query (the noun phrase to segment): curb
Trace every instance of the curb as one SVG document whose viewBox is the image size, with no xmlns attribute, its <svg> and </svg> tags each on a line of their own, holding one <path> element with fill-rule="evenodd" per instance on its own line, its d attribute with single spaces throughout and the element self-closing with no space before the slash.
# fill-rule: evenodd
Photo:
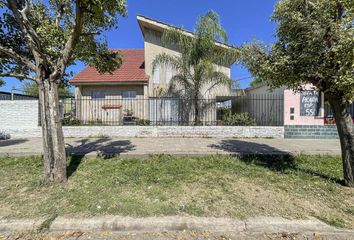
<svg viewBox="0 0 354 240">
<path fill-rule="evenodd" d="M 215 156 L 219 155 L 222 156 L 240 157 L 253 156 L 276 156 L 283 157 L 287 156 L 296 155 L 300 153 L 282 152 L 259 153 L 255 152 L 254 153 L 250 152 L 240 152 L 242 151 L 236 153 L 220 152 L 172 152 L 150 153 L 129 153 L 107 152 L 103 153 L 98 151 L 93 151 L 88 153 L 86 152 L 70 152 L 66 154 L 69 156 L 79 156 L 79 157 L 83 156 L 89 158 L 96 158 L 100 157 L 107 158 L 115 157 L 136 158 L 143 158 L 152 156 L 165 155 L 169 155 L 179 157 L 194 157 Z M 0 153 L 0 157 L 10 157 L 33 156 L 39 156 L 43 155 L 43 152 L 28 152 L 6 153 Z M 312 154 L 322 154 L 320 153 L 309 153 Z"/>
<path fill-rule="evenodd" d="M 315 218 L 311 218 L 303 220 L 292 220 L 279 217 L 257 217 L 253 218 L 245 220 L 246 226 L 246 230 L 253 233 L 258 233 L 281 232 L 322 232 L 331 233 L 340 232 L 353 233 L 354 235 L 354 230 L 346 229 L 342 229 L 331 226 Z"/>
<path fill-rule="evenodd" d="M 76 230 L 87 231 L 102 231 L 135 232 L 162 232 L 190 230 L 203 230 L 207 229 L 214 232 L 225 231 L 234 231 L 241 232 L 245 230 L 245 221 L 220 218 L 206 218 L 184 217 L 157 217 L 137 218 L 113 216 L 104 216 L 91 219 L 73 218 L 58 217 L 58 218 L 54 220 L 50 228 L 50 231 L 72 231 Z"/>
<path fill-rule="evenodd" d="M 321 236 L 321 239 L 354 239 L 354 229 L 341 229 L 326 224 L 314 218 L 310 218 L 305 220 L 291 220 L 279 217 L 260 217 L 250 218 L 246 220 L 240 220 L 228 218 L 174 216 L 166 217 L 155 217 L 139 218 L 115 216 L 105 216 L 89 218 L 81 218 L 59 217 L 50 222 L 46 219 L 0 220 L 0 232 L 19 232 L 30 231 L 34 232 L 43 231 L 42 226 L 48 221 L 48 225 L 44 230 L 50 233 L 69 232 L 84 232 L 91 233 L 110 232 L 118 234 L 127 234 L 166 233 L 170 233 L 194 231 L 202 232 L 207 231 L 214 234 L 230 234 L 236 236 L 251 236 L 256 237 L 250 239 L 263 239 L 258 237 L 267 234 L 277 234 L 282 233 L 299 234 L 303 236 Z"/>
<path fill-rule="evenodd" d="M 41 218 L 43 219 L 16 219 L 18 220 L 12 219 L 8 219 L 10 220 L 4 219 L 0 219 L 0 232 L 6 232 L 25 231 L 35 231 L 39 229 L 43 225 L 46 220 L 47 219 Z"/>
<path fill-rule="evenodd" d="M 228 218 L 186 217 L 172 216 L 174 217 L 156 217 L 138 218 L 114 216 L 105 216 L 88 219 L 82 218 L 75 218 L 57 217 L 52 223 L 49 229 L 51 231 L 73 231 L 77 230 L 86 231 L 101 231 L 124 232 L 165 232 L 191 230 L 201 231 L 206 230 L 214 232 L 227 232 L 250 233 L 267 233 L 290 232 L 301 232 L 306 233 L 310 232 L 335 233 L 341 233 L 352 234 L 354 240 L 354 229 L 340 229 L 326 224 L 314 218 L 303 220 L 291 220 L 279 217 L 260 217 L 250 218 L 246 220 L 240 220 Z"/>
</svg>

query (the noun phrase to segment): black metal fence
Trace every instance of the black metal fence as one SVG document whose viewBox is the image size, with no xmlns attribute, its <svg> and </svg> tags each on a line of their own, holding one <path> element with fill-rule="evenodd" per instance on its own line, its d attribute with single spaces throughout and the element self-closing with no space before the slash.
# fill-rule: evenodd
<svg viewBox="0 0 354 240">
<path fill-rule="evenodd" d="M 333 109 L 332 111 L 330 104 L 327 102 L 325 102 L 324 109 L 324 120 L 325 124 L 335 124 Z M 353 124 L 354 122 L 354 103 L 350 104 L 347 104 L 347 110 L 351 115 L 353 119 Z"/>
<path fill-rule="evenodd" d="M 150 98 L 146 99 L 138 98 L 104 98 L 100 99 L 84 98 L 79 99 L 71 98 L 64 98 L 60 100 L 61 112 L 64 125 L 135 125 L 190 126 L 198 125 L 205 126 L 228 125 L 240 125 L 283 126 L 284 102 L 283 95 L 266 94 L 241 97 L 231 97 L 220 99 L 200 99 L 196 100 L 192 99 L 168 98 Z"/>
<path fill-rule="evenodd" d="M 146 99 L 136 98 L 104 98 L 100 99 L 85 98 L 77 99 L 70 97 L 60 99 L 60 110 L 64 125 L 162 125 L 166 126 L 171 125 L 189 126 L 198 125 L 210 126 L 223 125 L 246 125 L 269 126 L 284 126 L 284 98 L 283 94 L 264 93 L 266 94 L 254 94 L 245 96 L 227 97 L 223 97 L 215 99 L 198 99 L 197 101 L 192 99 L 168 98 L 150 98 Z M 37 100 L 39 97 L 15 93 L 11 97 L 11 92 L 0 92 L 0 100 Z M 330 105 L 326 102 L 324 108 L 324 124 L 335 124 L 334 115 Z M 354 120 L 354 104 L 348 104 L 347 108 Z M 197 110 L 197 117 L 195 113 Z"/>
<path fill-rule="evenodd" d="M 284 126 L 284 94 L 266 93 L 262 94 L 255 94 L 244 96 L 240 96 L 233 99 L 232 110 L 233 114 L 248 113 L 250 118 L 254 119 L 258 126 Z"/>
</svg>

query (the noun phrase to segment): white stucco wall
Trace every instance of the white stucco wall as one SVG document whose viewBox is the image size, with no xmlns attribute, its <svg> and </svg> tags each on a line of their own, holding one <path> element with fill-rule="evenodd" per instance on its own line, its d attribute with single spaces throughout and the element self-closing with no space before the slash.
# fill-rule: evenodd
<svg viewBox="0 0 354 240">
<path fill-rule="evenodd" d="M 16 129 L 20 129 L 33 128 L 38 127 L 38 121 L 39 117 L 38 112 L 39 109 L 38 104 L 38 100 L 5 100 L 0 102 L 0 129 L 9 129 L 7 128 Z"/>
<path fill-rule="evenodd" d="M 284 127 L 272 127 L 250 126 L 73 126 L 71 127 L 63 127 L 64 135 L 66 137 L 82 137 L 82 138 L 103 136 L 116 137 L 145 137 L 143 138 L 160 137 L 162 138 L 167 137 L 208 137 L 231 138 L 284 138 Z M 10 134 L 12 138 L 41 137 L 41 128 L 39 127 L 29 129 L 7 129 L 6 133 Z"/>
</svg>

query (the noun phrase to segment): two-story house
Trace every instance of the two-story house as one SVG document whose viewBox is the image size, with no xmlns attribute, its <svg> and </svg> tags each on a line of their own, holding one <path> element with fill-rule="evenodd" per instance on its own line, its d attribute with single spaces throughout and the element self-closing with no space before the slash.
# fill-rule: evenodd
<svg viewBox="0 0 354 240">
<path fill-rule="evenodd" d="M 114 122 L 118 119 L 122 119 L 124 114 L 131 111 L 137 119 L 148 119 L 154 121 L 178 121 L 178 103 L 170 99 L 159 100 L 161 96 L 161 90 L 166 89 L 174 73 L 171 67 L 167 66 L 159 66 L 153 71 L 152 63 L 156 56 L 161 53 L 166 53 L 172 55 L 176 55 L 180 54 L 177 49 L 172 46 L 167 46 L 163 45 L 161 40 L 164 30 L 175 27 L 143 16 L 137 16 L 137 20 L 144 38 L 144 49 L 117 49 L 123 56 L 123 63 L 121 67 L 112 73 L 101 74 L 93 67 L 87 66 L 69 82 L 76 87 L 75 96 L 77 100 L 77 105 L 76 114 L 79 119 L 85 121 L 93 121 Z M 230 86 L 221 86 L 205 93 L 205 98 L 211 99 L 230 96 L 232 91 Z M 230 66 L 216 66 L 217 69 L 230 77 Z M 225 48 L 230 48 L 226 44 L 215 42 L 216 47 Z M 185 34 L 193 37 L 192 33 L 185 31 Z M 213 111 L 211 115 L 217 115 Z"/>
</svg>

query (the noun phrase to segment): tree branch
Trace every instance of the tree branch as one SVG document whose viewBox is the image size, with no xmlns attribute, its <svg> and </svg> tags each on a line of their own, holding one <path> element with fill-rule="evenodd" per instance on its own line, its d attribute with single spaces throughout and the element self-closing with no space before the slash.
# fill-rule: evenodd
<svg viewBox="0 0 354 240">
<path fill-rule="evenodd" d="M 11 48 L 7 48 L 3 46 L 0 45 L 0 52 L 1 52 L 10 57 L 16 60 L 16 61 L 24 64 L 29 68 L 34 71 L 35 71 L 35 66 L 29 59 L 18 54 L 12 49 Z"/>
<path fill-rule="evenodd" d="M 37 65 L 41 65 L 45 67 L 47 69 L 49 69 L 48 62 L 46 58 L 43 53 L 41 45 L 40 39 L 36 32 L 31 25 L 27 17 L 27 14 L 30 10 L 30 6 L 32 5 L 32 1 L 31 0 L 25 1 L 27 2 L 25 8 L 20 11 L 17 7 L 16 1 L 14 0 L 7 0 L 9 9 L 13 12 L 15 18 L 20 27 L 22 32 L 24 35 L 29 48 L 31 51 L 37 64 Z"/>
<path fill-rule="evenodd" d="M 97 35 L 98 35 L 101 33 L 99 32 L 84 32 L 80 34 L 83 36 Z"/>
<path fill-rule="evenodd" d="M 32 6 L 32 0 L 27 0 L 28 2 L 29 3 L 25 5 L 24 9 L 23 9 L 20 11 L 22 15 L 23 14 L 27 14 L 29 10 L 30 6 Z"/>
<path fill-rule="evenodd" d="M 52 73 L 50 78 L 57 79 L 58 76 L 62 75 L 65 70 L 65 69 L 71 58 L 73 51 L 76 46 L 77 42 L 78 43 L 82 33 L 84 21 L 84 10 L 82 4 L 80 0 L 77 0 L 76 3 L 75 12 L 76 10 L 75 17 L 75 24 L 71 35 L 65 45 L 62 56 L 59 59 L 57 65 L 57 70 Z"/>
<path fill-rule="evenodd" d="M 28 34 L 27 29 L 25 27 L 23 22 L 21 18 L 21 15 L 17 7 L 16 2 L 15 0 L 10 0 L 6 1 L 8 2 L 8 7 L 12 12 L 13 13 L 17 23 L 18 23 L 23 33 L 27 36 Z"/>
<path fill-rule="evenodd" d="M 17 78 L 21 80 L 26 79 L 34 81 L 35 81 L 37 80 L 33 77 L 28 75 L 23 74 L 11 73 L 0 73 L 0 77 L 12 77 Z"/>
</svg>

